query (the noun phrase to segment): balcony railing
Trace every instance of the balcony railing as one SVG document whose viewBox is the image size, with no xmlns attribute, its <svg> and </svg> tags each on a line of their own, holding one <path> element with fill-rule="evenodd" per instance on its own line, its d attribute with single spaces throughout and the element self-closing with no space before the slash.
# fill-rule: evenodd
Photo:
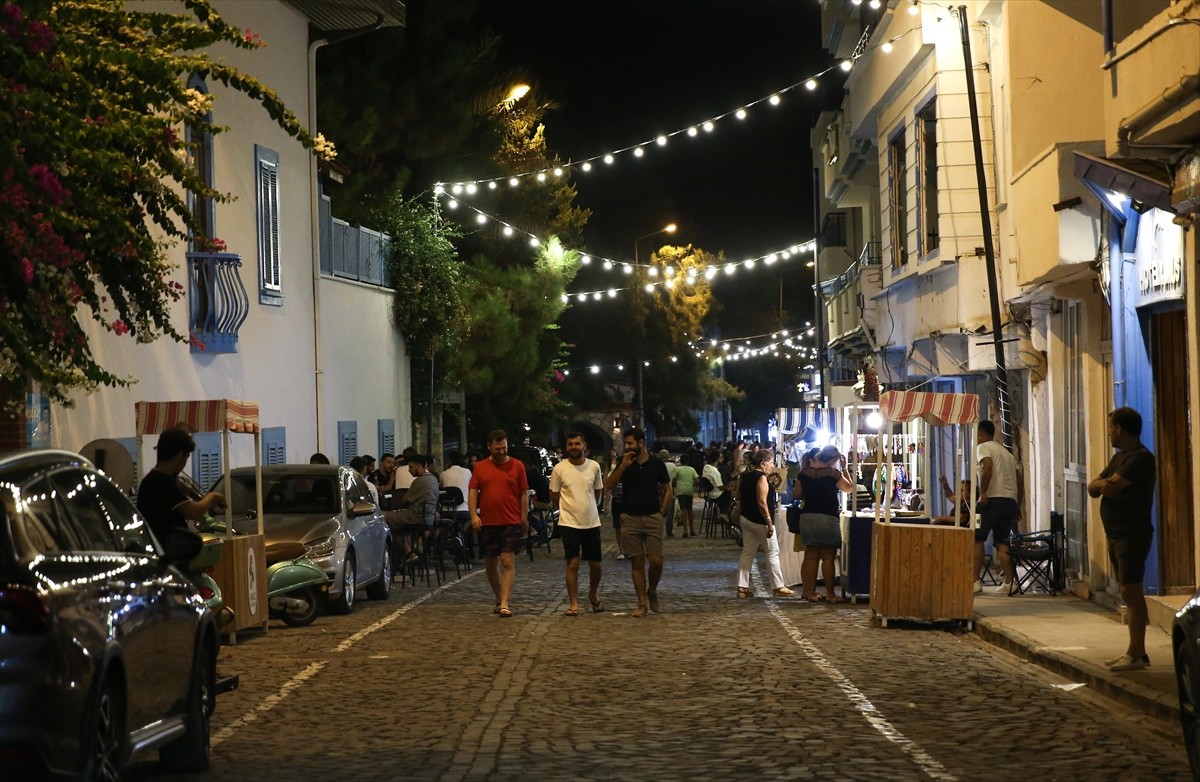
<svg viewBox="0 0 1200 782">
<path fill-rule="evenodd" d="M 881 242 L 873 241 L 865 244 L 857 260 L 847 270 L 837 277 L 821 282 L 822 294 L 826 298 L 835 296 L 858 279 L 865 267 L 872 266 L 880 266 L 882 262 Z"/>
<path fill-rule="evenodd" d="M 249 298 L 240 276 L 241 256 L 233 253 L 190 252 L 186 254 L 189 270 L 190 332 L 192 352 L 237 353 L 238 331 L 249 314 Z"/>
</svg>

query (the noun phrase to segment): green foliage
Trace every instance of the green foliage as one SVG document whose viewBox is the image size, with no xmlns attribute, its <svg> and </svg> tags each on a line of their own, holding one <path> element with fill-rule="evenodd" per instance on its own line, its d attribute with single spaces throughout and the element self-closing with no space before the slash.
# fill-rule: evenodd
<svg viewBox="0 0 1200 782">
<path fill-rule="evenodd" d="M 412 356 L 428 358 L 438 351 L 452 353 L 460 338 L 460 321 L 463 315 L 464 274 L 452 241 L 459 235 L 454 225 L 441 217 L 437 203 L 424 203 L 397 195 L 391 197 L 388 207 L 376 218 L 382 228 L 391 238 L 390 253 L 387 259 L 388 270 L 397 288 L 393 301 L 394 322 L 404 337 Z"/>
<path fill-rule="evenodd" d="M 230 27 L 205 0 L 180 0 L 180 14 L 128 12 L 122 0 L 25 0 L 0 6 L 0 123 L 0 387 L 11 389 L 5 403 L 15 404 L 30 379 L 56 401 L 68 402 L 72 390 L 133 383 L 100 367 L 87 341 L 82 319 L 91 318 L 112 332 L 147 342 L 165 334 L 183 341 L 169 320 L 169 304 L 184 293 L 165 254 L 170 242 L 192 235 L 197 227 L 182 194 L 188 191 L 212 198 L 227 198 L 206 188 L 190 163 L 184 125 L 212 133 L 223 131 L 207 120 L 212 97 L 187 89 L 185 78 L 192 73 L 216 80 L 259 101 L 271 117 L 306 146 L 329 149 L 321 138 L 312 139 L 271 89 L 212 58 L 205 50 L 223 42 L 245 50 L 261 46 L 259 35 Z"/>
</svg>

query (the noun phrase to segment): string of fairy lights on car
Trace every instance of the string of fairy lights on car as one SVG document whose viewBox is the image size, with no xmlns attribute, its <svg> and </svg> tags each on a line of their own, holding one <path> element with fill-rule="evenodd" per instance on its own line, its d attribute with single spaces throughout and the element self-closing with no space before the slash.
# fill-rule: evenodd
<svg viewBox="0 0 1200 782">
<path fill-rule="evenodd" d="M 670 291 L 678 284 L 695 284 L 702 277 L 710 283 L 722 276 L 732 276 L 739 268 L 752 269 L 758 266 L 769 267 L 815 251 L 815 240 L 810 239 L 756 257 L 710 265 L 704 268 L 693 267 L 685 270 L 678 270 L 671 266 L 661 267 L 653 264 L 617 260 L 589 253 L 581 253 L 580 258 L 581 266 L 595 265 L 605 270 L 632 275 L 636 269 L 653 279 L 642 284 L 568 293 L 562 294 L 562 300 L 584 302 L 616 297 L 621 292 L 640 289 L 651 292 L 660 286 Z M 447 198 L 447 208 L 451 210 L 462 208 L 475 213 L 476 223 L 481 226 L 496 222 L 501 227 L 501 233 L 507 237 L 524 236 L 532 247 L 540 247 L 546 240 L 472 205 L 447 196 L 444 190 L 435 194 Z M 813 267 L 811 259 L 806 265 Z"/>
</svg>

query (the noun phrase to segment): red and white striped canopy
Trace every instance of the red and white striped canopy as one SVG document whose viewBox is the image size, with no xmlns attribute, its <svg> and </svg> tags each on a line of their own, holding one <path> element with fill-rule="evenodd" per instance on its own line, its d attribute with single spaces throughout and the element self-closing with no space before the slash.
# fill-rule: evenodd
<svg viewBox="0 0 1200 782">
<path fill-rule="evenodd" d="M 225 430 L 243 433 L 254 433 L 260 431 L 258 403 L 227 399 L 213 400 L 174 401 L 166 402 L 135 402 L 136 434 L 141 435 L 158 434 L 181 423 L 187 424 L 194 432 L 217 432 Z"/>
<path fill-rule="evenodd" d="M 933 425 L 941 426 L 945 425 L 973 423 L 979 421 L 979 397 L 973 394 L 940 393 L 901 391 L 887 391 L 880 396 L 880 408 L 885 420 L 899 422 L 907 422 L 919 417 Z"/>
</svg>

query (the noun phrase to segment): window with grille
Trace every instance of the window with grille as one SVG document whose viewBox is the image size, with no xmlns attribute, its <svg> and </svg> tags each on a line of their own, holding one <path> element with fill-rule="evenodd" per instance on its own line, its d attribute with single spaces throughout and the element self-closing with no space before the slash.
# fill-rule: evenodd
<svg viewBox="0 0 1200 782">
<path fill-rule="evenodd" d="M 378 454 L 391 453 L 395 454 L 395 421 L 392 419 L 378 419 L 379 446 Z"/>
<path fill-rule="evenodd" d="M 262 430 L 262 461 L 264 465 L 286 464 L 286 427 L 267 427 Z"/>
<path fill-rule="evenodd" d="M 357 434 L 357 421 L 337 421 L 338 439 L 338 463 L 342 465 L 348 465 L 353 458 L 358 455 Z"/>
<path fill-rule="evenodd" d="M 889 199 L 890 233 L 893 269 L 905 266 L 908 260 L 907 237 L 908 233 L 907 164 L 906 134 L 902 128 L 892 139 L 889 144 Z"/>
<path fill-rule="evenodd" d="M 203 491 L 209 491 L 223 475 L 221 434 L 217 432 L 194 433 L 193 437 L 196 447 L 191 459 L 193 478 Z"/>
<path fill-rule="evenodd" d="M 938 164 L 937 157 L 937 123 L 936 100 L 931 100 L 916 116 L 917 150 L 920 157 L 920 176 L 918 197 L 920 202 L 921 229 L 918 234 L 919 248 L 918 254 L 923 256 L 937 250 L 939 246 Z"/>
<path fill-rule="evenodd" d="M 260 303 L 278 306 L 282 305 L 280 238 L 280 209 L 279 156 L 277 152 L 255 144 L 257 191 L 257 221 L 260 286 Z"/>
</svg>

